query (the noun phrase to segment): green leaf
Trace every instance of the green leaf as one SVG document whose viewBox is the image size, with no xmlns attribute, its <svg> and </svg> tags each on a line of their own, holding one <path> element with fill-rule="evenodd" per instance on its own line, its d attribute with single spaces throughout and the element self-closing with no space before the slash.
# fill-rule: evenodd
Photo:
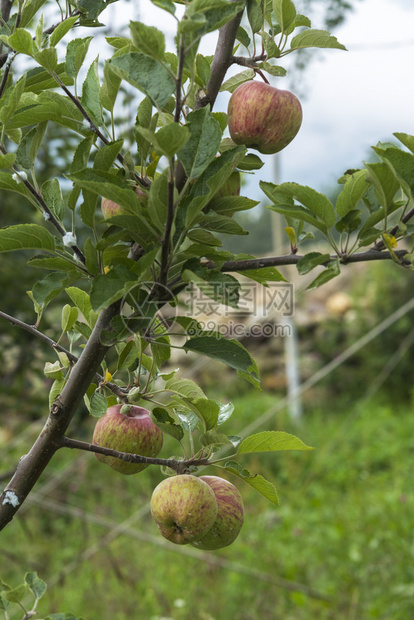
<svg viewBox="0 0 414 620">
<path fill-rule="evenodd" d="M 243 440 L 240 445 L 238 450 L 238 454 L 244 454 L 256 452 L 268 452 L 284 450 L 309 450 L 314 449 L 304 444 L 298 437 L 282 431 L 264 431 L 250 436 Z"/>
<path fill-rule="evenodd" d="M 196 59 L 196 66 L 197 76 L 200 78 L 202 87 L 206 88 L 210 78 L 211 68 L 211 63 L 206 57 L 201 54 L 197 54 Z"/>
<path fill-rule="evenodd" d="M 59 41 L 66 35 L 79 18 L 78 16 L 73 16 L 75 17 L 70 17 L 63 20 L 55 29 L 50 36 L 49 42 L 52 47 L 56 46 Z"/>
<path fill-rule="evenodd" d="M 21 17 L 20 24 L 21 28 L 25 28 L 27 26 L 38 11 L 45 2 L 47 0 L 29 0 L 24 3 L 22 12 Z"/>
<path fill-rule="evenodd" d="M 259 68 L 273 76 L 279 77 L 283 77 L 286 76 L 286 70 L 284 67 L 276 65 L 272 65 L 272 64 L 266 61 L 264 61 L 259 63 Z"/>
<path fill-rule="evenodd" d="M 257 0 L 247 0 L 247 14 L 249 23 L 252 30 L 253 35 L 257 33 L 262 29 L 264 21 L 263 4 L 262 2 L 257 2 Z"/>
<path fill-rule="evenodd" d="M 355 209 L 355 208 L 366 192 L 369 186 L 366 180 L 366 170 L 359 170 L 352 174 L 347 180 L 337 199 L 336 206 L 336 210 L 339 216 L 342 218 L 349 212 Z"/>
<path fill-rule="evenodd" d="M 218 417 L 220 410 L 220 406 L 216 401 L 209 399 L 204 398 L 200 398 L 192 401 L 191 403 L 187 403 L 191 409 L 204 423 L 207 431 L 213 429 L 217 426 Z"/>
<path fill-rule="evenodd" d="M 99 393 L 100 392 L 95 392 L 90 399 L 89 406 L 89 411 L 91 415 L 96 418 L 101 418 L 105 414 L 108 407 L 106 399 L 104 395 Z"/>
<path fill-rule="evenodd" d="M 395 132 L 393 135 L 405 146 L 413 153 L 414 153 L 414 136 L 405 133 Z"/>
<path fill-rule="evenodd" d="M 102 146 L 98 151 L 95 156 L 93 167 L 98 170 L 104 171 L 108 171 L 112 166 L 118 155 L 122 147 L 123 143 L 123 139 L 121 139 Z"/>
<path fill-rule="evenodd" d="M 138 52 L 131 52 L 120 56 L 112 58 L 109 63 L 117 75 L 148 96 L 156 107 L 162 108 L 169 100 L 175 89 L 175 80 L 168 70 L 154 59 Z"/>
<path fill-rule="evenodd" d="M 200 16 L 201 13 L 204 18 L 204 23 L 200 25 L 197 33 L 198 37 L 220 28 L 234 17 L 245 8 L 245 2 L 228 2 L 225 0 L 194 0 L 188 5 L 187 12 L 188 16 L 192 19 Z"/>
<path fill-rule="evenodd" d="M 251 171 L 261 169 L 265 163 L 260 159 L 260 157 L 252 153 L 248 153 L 239 162 L 237 166 L 239 170 L 247 171 Z"/>
<path fill-rule="evenodd" d="M 201 228 L 222 234 L 241 235 L 247 235 L 249 232 L 242 228 L 238 222 L 224 215 L 221 215 L 217 213 L 208 213 L 198 219 L 198 224 Z"/>
<path fill-rule="evenodd" d="M 125 209 L 127 213 L 140 215 L 142 209 L 140 200 L 132 188 L 128 187 L 124 180 L 114 176 L 108 172 L 94 169 L 87 168 L 68 175 L 67 177 L 82 188 L 90 191 L 99 196 L 105 197 L 117 203 Z"/>
<path fill-rule="evenodd" d="M 10 590 L 6 590 L 2 592 L 2 597 L 6 600 L 12 603 L 17 603 L 21 602 L 24 597 L 27 593 L 27 589 L 28 589 L 26 584 L 22 584 Z"/>
<path fill-rule="evenodd" d="M 400 186 L 392 169 L 386 162 L 378 162 L 380 163 L 366 164 L 367 174 L 367 180 L 372 183 L 379 204 L 385 209 L 385 213 L 387 214 L 393 202 L 395 196 Z"/>
<path fill-rule="evenodd" d="M 57 66 L 58 62 L 57 52 L 56 48 L 52 47 L 53 48 L 48 48 L 34 53 L 34 57 L 37 63 L 39 64 L 49 72 L 54 72 Z"/>
<path fill-rule="evenodd" d="M 81 102 L 83 106 L 96 125 L 100 126 L 104 123 L 102 114 L 102 110 L 99 97 L 100 91 L 100 87 L 98 71 L 98 58 L 96 58 L 89 68 L 82 87 L 82 95 Z"/>
<path fill-rule="evenodd" d="M 260 33 L 263 41 L 264 47 L 268 57 L 268 59 L 280 56 L 280 51 L 278 47 L 275 42 L 274 38 L 269 34 L 264 31 Z"/>
<path fill-rule="evenodd" d="M 268 481 L 262 476 L 257 474 L 252 476 L 249 471 L 241 466 L 235 461 L 227 461 L 224 466 L 226 470 L 242 479 L 259 492 L 270 501 L 276 505 L 280 504 L 279 503 L 277 492 L 273 484 Z"/>
<path fill-rule="evenodd" d="M 72 286 L 65 289 L 65 291 L 75 305 L 80 311 L 85 319 L 90 326 L 89 318 L 92 311 L 92 307 L 88 293 L 76 287 Z"/>
<path fill-rule="evenodd" d="M 252 370 L 253 361 L 247 350 L 236 340 L 229 340 L 222 338 L 217 335 L 203 335 L 188 340 L 182 348 L 187 351 L 192 351 L 222 362 L 235 369 L 251 374 Z"/>
<path fill-rule="evenodd" d="M 217 423 L 218 427 L 224 423 L 230 418 L 234 411 L 234 406 L 231 402 L 227 404 L 219 404 L 220 408 Z"/>
<path fill-rule="evenodd" d="M 63 333 L 71 330 L 78 319 L 78 308 L 74 308 L 67 304 L 62 308 L 62 314 L 61 323 Z"/>
<path fill-rule="evenodd" d="M 341 233 L 346 232 L 349 234 L 354 231 L 358 229 L 361 223 L 361 211 L 356 209 L 352 209 L 354 210 L 349 211 L 346 215 L 337 222 L 335 226 L 336 230 Z"/>
<path fill-rule="evenodd" d="M 395 147 L 385 148 L 386 149 L 373 147 L 373 149 L 380 158 L 388 164 L 401 184 L 404 192 L 408 198 L 414 198 L 414 155 Z"/>
<path fill-rule="evenodd" d="M 190 131 L 190 137 L 186 144 L 178 153 L 178 158 L 183 165 L 185 171 L 190 182 L 196 180 L 206 169 L 216 155 L 219 148 L 222 134 L 219 123 L 215 120 L 208 107 L 206 107 L 192 112 L 187 117 L 187 126 Z"/>
<path fill-rule="evenodd" d="M 164 10 L 172 15 L 175 15 L 176 8 L 172 0 L 151 0 L 152 3 L 156 6 Z"/>
<path fill-rule="evenodd" d="M 168 170 L 165 170 L 162 174 L 155 179 L 151 185 L 148 203 L 148 213 L 153 224 L 158 230 L 163 233 L 167 215 L 168 193 Z"/>
<path fill-rule="evenodd" d="M 19 104 L 21 98 L 24 92 L 26 79 L 26 75 L 23 75 L 16 83 L 13 87 L 6 92 L 6 102 L 0 110 L 0 120 L 6 125 L 11 117 L 15 112 Z"/>
<path fill-rule="evenodd" d="M 160 430 L 166 434 L 173 437 L 178 441 L 182 440 L 184 436 L 184 431 L 181 425 L 177 424 L 173 418 L 169 414 L 167 410 L 159 407 L 155 407 L 151 413 L 151 417 L 153 421 Z"/>
<path fill-rule="evenodd" d="M 218 214 L 225 214 L 227 213 L 232 214 L 232 213 L 251 209 L 258 204 L 260 201 L 253 200 L 242 196 L 227 196 L 220 198 L 214 198 L 209 204 L 209 208 L 214 211 Z"/>
<path fill-rule="evenodd" d="M 238 30 L 237 31 L 236 38 L 248 51 L 250 46 L 251 42 L 249 35 L 243 27 L 239 26 Z"/>
<path fill-rule="evenodd" d="M 114 302 L 120 299 L 136 284 L 137 276 L 124 265 L 116 265 L 106 274 L 97 276 L 93 279 L 90 299 L 93 310 L 97 311 L 106 308 Z"/>
<path fill-rule="evenodd" d="M 12 168 L 16 160 L 16 153 L 9 153 L 5 154 L 0 154 L 0 168 Z"/>
<path fill-rule="evenodd" d="M 61 189 L 58 179 L 55 178 L 47 181 L 42 185 L 41 192 L 46 203 L 49 208 L 54 215 L 61 221 L 64 219 L 65 213 L 66 208 Z"/>
<path fill-rule="evenodd" d="M 228 79 L 222 84 L 220 88 L 220 92 L 227 91 L 233 93 L 236 88 L 242 84 L 253 79 L 255 75 L 254 69 L 247 69 L 235 75 Z"/>
<path fill-rule="evenodd" d="M 13 34 L 8 37 L 8 45 L 13 48 L 17 52 L 33 56 L 33 43 L 32 36 L 29 31 L 28 31 L 23 28 L 17 28 Z"/>
<path fill-rule="evenodd" d="M 273 0 L 273 10 L 277 21 L 281 28 L 282 32 L 287 32 L 292 24 L 294 24 L 296 16 L 296 10 L 295 6 L 291 0 Z"/>
<path fill-rule="evenodd" d="M 54 363 L 46 362 L 43 373 L 44 373 L 45 377 L 50 378 L 48 379 L 62 380 L 63 376 L 61 363 L 59 360 Z"/>
<path fill-rule="evenodd" d="M 151 143 L 158 152 L 168 158 L 172 158 L 187 142 L 190 137 L 190 133 L 187 127 L 175 123 L 171 123 L 163 127 L 156 133 L 143 127 L 136 126 L 136 131 L 142 135 L 146 139 L 148 143 Z"/>
<path fill-rule="evenodd" d="M 236 164 L 245 152 L 245 146 L 240 146 L 223 152 L 220 156 L 214 158 L 205 171 L 192 188 L 190 194 L 181 201 L 179 207 L 185 221 L 186 226 L 190 227 L 196 223 L 199 214 L 229 177 L 232 173 Z"/>
<path fill-rule="evenodd" d="M 21 141 L 16 152 L 16 160 L 18 165 L 26 169 L 31 169 L 33 166 L 39 149 L 43 140 L 47 126 L 47 121 L 45 121 L 40 123 L 26 134 Z"/>
<path fill-rule="evenodd" d="M 260 185 L 263 191 L 277 203 L 278 199 L 282 200 L 286 196 L 294 199 L 301 203 L 305 208 L 309 210 L 311 214 L 317 218 L 327 226 L 327 228 L 331 228 L 335 224 L 336 218 L 335 211 L 332 202 L 324 195 L 309 187 L 300 185 L 296 183 L 285 183 L 272 187 L 271 183 L 260 182 Z M 270 195 L 266 192 L 270 189 Z"/>
<path fill-rule="evenodd" d="M 335 259 L 326 264 L 326 269 L 315 278 L 307 288 L 307 290 L 312 290 L 317 288 L 323 285 L 332 279 L 340 274 L 339 259 Z"/>
<path fill-rule="evenodd" d="M 165 38 L 163 32 L 154 27 L 146 25 L 140 22 L 132 21 L 131 20 L 130 25 L 131 36 L 133 44 L 139 51 L 157 60 L 163 60 L 165 51 Z"/>
<path fill-rule="evenodd" d="M 55 247 L 55 239 L 44 227 L 34 224 L 21 224 L 5 228 L 0 229 L 0 252 L 4 252 L 27 249 L 40 249 L 50 251 L 54 251 Z"/>
<path fill-rule="evenodd" d="M 64 613 L 56 613 L 48 615 L 45 619 L 46 620 L 83 620 L 82 618 L 75 616 L 70 613 L 66 612 Z"/>
<path fill-rule="evenodd" d="M 330 34 L 328 31 L 322 30 L 309 29 L 295 36 L 291 41 L 291 50 L 295 49 L 311 47 L 324 48 L 330 48 L 346 50 L 346 47 L 339 43 L 336 37 Z"/>
<path fill-rule="evenodd" d="M 167 333 L 163 333 L 162 327 L 159 334 L 155 336 L 155 341 L 153 340 L 150 345 L 152 355 L 154 363 L 156 368 L 159 369 L 170 359 L 171 354 L 170 339 Z"/>
<path fill-rule="evenodd" d="M 167 381 L 165 385 L 165 390 L 169 390 L 191 400 L 206 399 L 205 394 L 197 384 L 189 379 L 174 378 Z"/>
<path fill-rule="evenodd" d="M 67 43 L 65 65 L 67 75 L 73 78 L 76 78 L 81 67 L 86 57 L 91 40 L 92 42 L 93 36 L 75 39 Z"/>
<path fill-rule="evenodd" d="M 115 104 L 116 99 L 122 79 L 113 71 L 110 64 L 105 63 L 103 70 L 103 82 L 100 88 L 99 95 L 99 99 L 102 106 L 106 109 L 112 112 Z"/>
<path fill-rule="evenodd" d="M 53 257 L 46 255 L 39 255 L 35 256 L 28 261 L 28 265 L 35 267 L 54 270 L 55 271 L 62 271 L 67 272 L 76 271 L 77 267 L 74 263 L 67 259 L 60 257 Z"/>
<path fill-rule="evenodd" d="M 35 283 L 32 293 L 35 300 L 41 307 L 44 307 L 64 289 L 73 279 L 73 277 L 78 278 L 77 273 L 75 277 L 73 272 L 67 274 L 59 272 L 52 272 L 44 277 L 43 279 Z"/>
<path fill-rule="evenodd" d="M 200 435 L 199 439 L 202 446 L 206 447 L 212 445 L 229 445 L 233 446 L 233 442 L 229 438 L 228 436 L 222 433 L 218 433 L 217 431 L 210 430 Z"/>
<path fill-rule="evenodd" d="M 330 261 L 330 254 L 322 254 L 318 252 L 310 252 L 302 257 L 297 264 L 298 273 L 301 275 L 308 273 L 313 269 L 318 266 L 322 265 Z"/>
</svg>

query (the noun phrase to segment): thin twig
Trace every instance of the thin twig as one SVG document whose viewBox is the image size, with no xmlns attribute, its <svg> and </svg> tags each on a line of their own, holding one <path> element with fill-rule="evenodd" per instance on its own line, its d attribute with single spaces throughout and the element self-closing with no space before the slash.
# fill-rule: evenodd
<svg viewBox="0 0 414 620">
<path fill-rule="evenodd" d="M 167 459 L 152 457 L 148 457 L 135 454 L 127 453 L 82 441 L 63 436 L 61 440 L 61 447 L 81 450 L 113 457 L 129 463 L 156 465 L 168 467 L 180 474 L 185 473 L 190 467 L 207 466 L 209 463 L 208 459 L 191 459 L 180 461 L 176 459 Z"/>
<path fill-rule="evenodd" d="M 10 323 L 26 331 L 47 344 L 54 349 L 67 355 L 69 361 L 73 364 L 78 363 L 78 357 L 62 346 L 44 334 L 35 327 L 24 322 L 0 310 L 0 317 L 6 320 Z M 105 386 L 120 398 L 124 400 L 127 398 L 127 394 L 125 390 L 115 384 L 108 382 L 104 382 L 104 377 L 98 373 L 95 374 L 96 378 L 99 383 L 105 383 Z"/>
<path fill-rule="evenodd" d="M 296 265 L 305 256 L 296 254 L 288 254 L 288 255 L 251 259 L 227 261 L 221 267 L 221 272 L 242 271 L 260 269 L 273 266 Z M 340 257 L 340 262 L 343 264 L 374 261 L 381 260 L 392 260 L 393 256 L 390 252 L 380 251 L 374 248 L 367 251 L 354 254 L 347 256 Z M 404 260 L 404 256 L 408 254 L 408 250 L 398 250 L 393 253 L 404 265 L 410 265 L 410 261 Z M 214 261 L 208 261 L 202 265 L 212 270 L 216 267 Z M 329 260 L 335 260 L 339 257 L 335 254 L 330 256 Z"/>
<path fill-rule="evenodd" d="M 406 214 L 406 215 L 401 218 L 401 222 L 405 224 L 409 222 L 408 221 L 414 217 L 414 208 L 413 206 Z M 399 229 L 399 225 L 398 223 L 390 230 L 389 235 L 394 236 L 398 233 Z M 377 250 L 382 250 L 385 246 L 384 242 L 381 240 L 373 247 Z"/>
</svg>

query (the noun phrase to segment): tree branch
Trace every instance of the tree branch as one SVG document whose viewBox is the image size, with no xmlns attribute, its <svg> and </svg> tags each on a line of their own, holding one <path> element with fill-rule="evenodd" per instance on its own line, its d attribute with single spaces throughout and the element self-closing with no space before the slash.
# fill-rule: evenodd
<svg viewBox="0 0 414 620">
<path fill-rule="evenodd" d="M 119 451 L 74 439 L 64 436 L 61 441 L 61 447 L 76 449 L 114 457 L 129 463 L 156 465 L 165 466 L 174 470 L 179 474 L 185 473 L 192 466 L 206 466 L 210 463 L 207 458 L 201 459 L 192 459 L 180 461 L 176 459 L 168 459 L 147 457 L 143 456 Z"/>
<path fill-rule="evenodd" d="M 102 344 L 100 338 L 104 330 L 110 329 L 110 322 L 119 313 L 119 301 L 101 312 L 90 337 L 78 361 L 73 368 L 64 388 L 51 407 L 47 420 L 41 432 L 27 455 L 22 457 L 10 482 L 4 490 L 0 497 L 0 531 L 4 528 L 13 518 L 55 453 L 62 445 L 62 438 L 82 399 L 110 347 Z"/>
<path fill-rule="evenodd" d="M 47 344 L 55 350 L 65 353 L 70 361 L 77 364 L 79 358 L 64 347 L 57 343 L 55 341 L 44 334 L 35 327 L 24 322 L 12 316 L 0 311 L 0 317 L 8 321 L 12 324 L 30 333 Z M 126 400 L 127 396 L 127 392 L 122 388 L 113 383 L 105 382 L 105 386 L 121 399 Z M 99 383 L 104 383 L 104 377 L 97 372 L 95 376 Z"/>
<path fill-rule="evenodd" d="M 232 54 L 237 32 L 239 27 L 244 10 L 243 10 L 230 21 L 221 28 L 219 32 L 219 36 L 211 66 L 210 78 L 208 83 L 206 96 L 202 98 L 196 107 L 203 107 L 209 103 L 212 109 L 227 71 L 233 62 L 233 58 Z"/>
<path fill-rule="evenodd" d="M 91 130 L 95 133 L 98 138 L 106 145 L 108 145 L 109 141 L 96 125 L 87 112 L 77 97 L 69 90 L 56 73 L 54 73 L 53 76 L 56 81 L 65 93 L 75 105 L 89 125 Z M 150 183 L 148 180 L 144 179 L 137 173 L 135 173 L 134 177 L 138 183 L 144 187 L 149 187 Z M 124 166 L 124 158 L 119 152 L 115 158 Z"/>
<path fill-rule="evenodd" d="M 273 266 L 295 265 L 305 256 L 296 254 L 290 254 L 288 255 L 251 259 L 227 261 L 221 267 L 221 272 L 237 272 L 255 269 L 260 269 Z M 390 252 L 380 251 L 374 248 L 367 251 L 341 257 L 339 261 L 343 264 L 381 260 L 392 260 L 393 258 Z M 398 250 L 393 253 L 398 257 L 402 264 L 409 266 L 411 262 L 404 260 L 404 256 L 408 253 L 408 250 Z M 209 261 L 203 264 L 203 265 L 210 269 L 216 268 L 214 261 Z M 336 254 L 330 256 L 330 260 L 338 259 Z"/>
</svg>

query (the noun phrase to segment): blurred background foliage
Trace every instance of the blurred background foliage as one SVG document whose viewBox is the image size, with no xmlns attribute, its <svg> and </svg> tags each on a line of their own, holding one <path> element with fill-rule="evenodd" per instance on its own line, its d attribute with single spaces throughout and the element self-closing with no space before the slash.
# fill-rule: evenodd
<svg viewBox="0 0 414 620">
<path fill-rule="evenodd" d="M 412 312 L 398 321 L 303 395 L 304 415 L 298 428 L 283 408 L 257 430 L 276 429 L 295 433 L 315 448 L 315 452 L 252 457 L 244 461 L 251 471 L 259 470 L 276 484 L 282 504 L 277 509 L 246 485 L 238 484 L 246 505 L 246 523 L 235 545 L 211 555 L 171 545 L 159 536 L 147 510 L 152 491 L 162 475 L 154 468 L 132 478 L 119 476 L 90 455 L 62 452 L 55 458 L 17 518 L 0 536 L 1 578 L 17 586 L 26 570 L 37 570 L 50 588 L 38 611 L 43 614 L 64 609 L 90 620 L 97 618 L 168 620 L 254 620 L 361 619 L 406 620 L 414 615 L 414 586 L 412 522 L 414 503 L 412 494 L 414 437 L 412 372 L 414 352 L 409 340 L 412 327 Z M 412 276 L 395 265 L 380 263 L 345 267 L 343 275 L 316 293 L 298 292 L 296 300 L 300 375 L 303 382 L 412 298 Z M 45 361 L 55 361 L 52 351 L 29 334 L 0 321 L 0 389 L 2 404 L 0 435 L 0 485 L 30 447 L 46 416 L 50 382 L 42 375 Z M 262 372 L 264 392 L 259 393 L 214 362 L 203 366 L 197 373 L 183 366 L 182 372 L 199 382 L 209 396 L 236 405 L 230 428 L 235 435 L 279 403 L 287 391 L 282 339 L 248 342 Z M 1 310 L 32 324 L 36 318 L 27 292 L 41 273 L 28 265 L 26 252 L 3 256 L 0 270 Z M 39 182 L 58 175 L 69 166 L 75 145 L 73 138 L 50 125 L 37 170 Z M 239 220 L 251 231 L 243 251 L 260 255 L 273 249 L 269 211 L 263 208 L 247 220 Z M 1 192 L 0 226 L 39 220 L 40 215 L 16 195 Z M 352 7 L 352 2 L 303 0 L 296 5 L 301 12 L 318 11 L 329 29 L 341 22 Z M 53 339 L 59 338 L 61 297 L 52 302 L 39 327 Z M 81 409 L 70 434 L 86 440 L 91 439 L 94 421 Z M 347 297 L 341 307 L 329 302 L 339 293 Z M 122 125 L 129 114 L 129 99 L 125 91 L 125 117 L 118 119 Z M 174 448 L 167 440 L 163 453 L 168 456 Z M 393 358 L 396 364 L 383 373 Z"/>
</svg>

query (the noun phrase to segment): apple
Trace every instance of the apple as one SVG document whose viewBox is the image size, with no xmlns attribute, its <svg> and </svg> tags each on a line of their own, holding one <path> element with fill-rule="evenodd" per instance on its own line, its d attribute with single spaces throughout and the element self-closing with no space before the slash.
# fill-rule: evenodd
<svg viewBox="0 0 414 620">
<path fill-rule="evenodd" d="M 108 408 L 105 414 L 97 422 L 95 427 L 92 441 L 96 445 L 128 453 L 151 457 L 156 457 L 162 448 L 163 440 L 163 432 L 152 422 L 149 411 L 141 407 L 135 406 L 115 405 Z M 140 472 L 148 466 L 148 464 L 130 463 L 111 456 L 95 453 L 98 460 L 106 464 L 116 471 L 128 475 Z"/>
<path fill-rule="evenodd" d="M 225 479 L 214 476 L 202 476 L 199 478 L 208 484 L 215 494 L 218 506 L 218 511 L 216 519 L 210 530 L 202 537 L 191 543 L 194 547 L 204 550 L 216 550 L 231 545 L 235 540 L 239 534 L 244 521 L 244 512 L 243 501 L 240 493 L 236 487 Z"/>
<path fill-rule="evenodd" d="M 302 109 L 299 99 L 291 92 L 275 88 L 263 82 L 249 81 L 237 87 L 231 96 L 228 107 L 229 125 L 230 136 L 236 144 L 243 144 L 247 147 L 256 149 L 263 154 L 274 154 L 285 148 L 293 139 L 299 131 L 302 121 Z"/>
<path fill-rule="evenodd" d="M 181 545 L 190 543 L 201 538 L 212 526 L 216 519 L 218 511 L 216 496 L 208 484 L 200 478 L 188 474 L 184 474 L 164 479 L 154 490 L 151 499 L 151 514 L 162 535 L 171 542 Z"/>
<path fill-rule="evenodd" d="M 105 220 L 117 215 L 121 215 L 126 213 L 125 209 L 115 202 L 107 198 L 103 197 L 101 203 L 101 208 L 103 216 Z M 146 193 L 143 190 L 136 186 L 134 190 L 137 195 L 142 203 L 146 204 L 148 197 Z"/>
</svg>

